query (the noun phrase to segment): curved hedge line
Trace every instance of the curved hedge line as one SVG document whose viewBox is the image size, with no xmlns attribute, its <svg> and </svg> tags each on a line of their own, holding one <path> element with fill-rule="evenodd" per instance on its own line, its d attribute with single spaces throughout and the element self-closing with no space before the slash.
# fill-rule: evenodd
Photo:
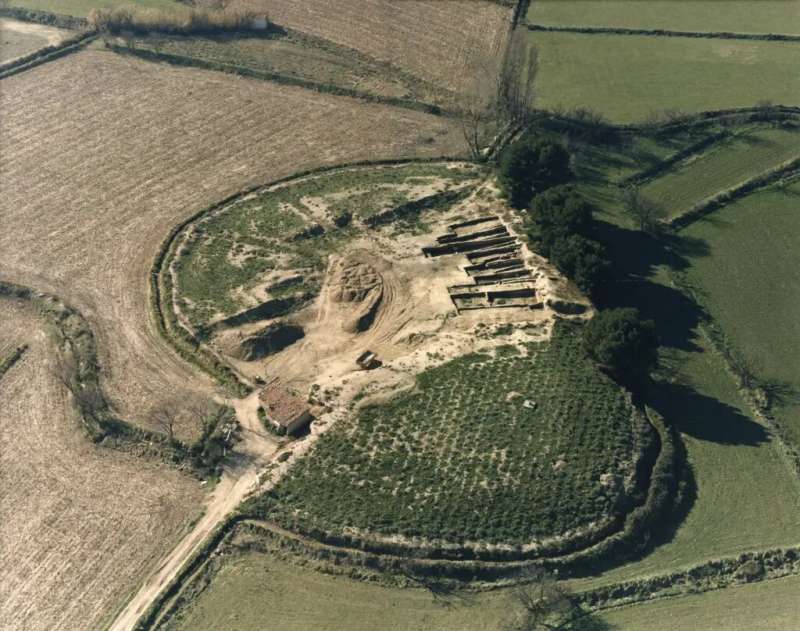
<svg viewBox="0 0 800 631">
<path fill-rule="evenodd" d="M 46 46 L 22 57 L 10 61 L 0 65 L 0 78 L 4 78 L 35 67 L 46 62 L 54 60 L 72 53 L 76 52 L 95 38 L 96 34 L 92 32 L 86 32 L 67 39 L 56 45 Z"/>
</svg>

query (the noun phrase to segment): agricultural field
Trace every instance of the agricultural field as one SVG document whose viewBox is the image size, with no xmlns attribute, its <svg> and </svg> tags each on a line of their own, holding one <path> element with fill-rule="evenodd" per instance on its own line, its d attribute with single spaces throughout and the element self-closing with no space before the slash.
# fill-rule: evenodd
<svg viewBox="0 0 800 631">
<path fill-rule="evenodd" d="M 736 350 L 746 358 L 757 378 L 763 380 L 774 392 L 774 403 L 780 420 L 796 445 L 800 445 L 800 368 L 800 327 L 796 316 L 800 307 L 800 281 L 798 277 L 800 238 L 798 211 L 800 204 L 800 183 L 796 180 L 784 187 L 776 186 L 751 194 L 683 230 L 688 238 L 702 240 L 710 245 L 707 255 L 692 258 L 688 276 L 700 292 L 700 298 Z"/>
<path fill-rule="evenodd" d="M 700 202 L 777 167 L 787 161 L 800 157 L 800 126 L 792 121 L 776 128 L 746 128 L 717 143 L 699 155 L 695 155 L 642 188 L 642 193 L 665 207 L 670 218 L 679 216 Z"/>
<path fill-rule="evenodd" d="M 5 629 L 98 629 L 127 598 L 129 592 L 178 541 L 191 520 L 198 516 L 202 492 L 197 481 L 166 467 L 123 452 L 92 444 L 87 440 L 64 386 L 56 378 L 57 351 L 47 325 L 29 305 L 4 298 L 0 299 L 0 349 L 28 344 L 27 352 L 0 379 L 0 467 L 4 481 L 0 505 L 0 625 Z"/>
<path fill-rule="evenodd" d="M 501 61 L 511 24 L 512 8 L 484 0 L 453 0 L 446 2 L 371 0 L 348 1 L 328 0 L 299 4 L 293 0 L 229 0 L 227 6 L 234 8 L 266 9 L 274 23 L 356 50 L 381 62 L 387 62 L 408 73 L 450 91 L 457 91 L 470 82 L 469 76 L 479 67 L 485 75 L 493 71 Z"/>
<path fill-rule="evenodd" d="M 460 135 L 452 121 L 429 115 L 201 70 L 157 65 L 92 48 L 3 80 L 0 170 L 4 173 L 4 193 L 0 206 L 6 228 L 0 237 L 0 262 L 4 278 L 58 295 L 85 314 L 97 335 L 104 384 L 120 417 L 146 427 L 148 409 L 174 394 L 205 398 L 216 388 L 178 357 L 152 328 L 147 297 L 148 273 L 162 240 L 177 221 L 238 190 L 282 177 L 306 168 L 363 159 L 450 155 L 463 151 Z M 198 428 L 185 424 L 178 434 L 191 439 Z"/>
<path fill-rule="evenodd" d="M 743 33 L 759 33 L 800 34 L 800 4 L 795 0 L 757 0 L 757 11 L 751 0 L 693 0 L 689 2 L 676 2 L 672 0 L 550 0 L 537 0 L 531 3 L 527 15 L 528 23 L 552 26 L 581 26 L 690 31 L 723 31 Z"/>
<path fill-rule="evenodd" d="M 794 42 L 748 41 L 641 36 L 591 35 L 568 33 L 534 32 L 528 34 L 529 41 L 539 49 L 538 106 L 545 108 L 590 108 L 612 121 L 622 123 L 641 122 L 659 111 L 680 110 L 687 112 L 749 106 L 765 101 L 790 105 L 796 103 L 800 88 L 800 75 L 792 70 L 800 64 L 800 45 Z"/>
<path fill-rule="evenodd" d="M 800 616 L 800 599 L 796 598 L 800 590 L 800 577 L 794 576 L 781 579 L 740 586 L 679 598 L 662 600 L 608 611 L 597 617 L 612 629 L 646 631 L 667 631 L 694 628 L 706 631 L 771 631 L 794 628 Z"/>
<path fill-rule="evenodd" d="M 3 18 L 0 18 L 0 64 L 22 57 L 49 45 L 56 45 L 69 36 L 69 32 L 62 29 Z"/>
<path fill-rule="evenodd" d="M 261 503 L 260 512 L 287 526 L 340 532 L 344 529 L 386 535 L 420 536 L 455 541 L 480 541 L 519 545 L 585 529 L 631 507 L 637 493 L 633 468 L 652 437 L 647 423 L 633 408 L 619 388 L 583 358 L 579 329 L 562 323 L 548 344 L 499 347 L 494 356 L 479 354 L 461 357 L 419 374 L 415 390 L 379 405 L 369 405 L 322 436 L 316 447 Z"/>
<path fill-rule="evenodd" d="M 298 80 L 318 84 L 325 89 L 329 87 L 362 92 L 380 97 L 421 99 L 430 102 L 440 100 L 443 93 L 433 86 L 347 48 L 297 33 L 288 33 L 259 37 L 224 36 L 208 37 L 174 37 L 153 35 L 137 40 L 137 48 L 221 65 L 231 70 L 260 72 L 279 76 L 284 80 Z"/>
<path fill-rule="evenodd" d="M 180 9 L 184 6 L 176 0 L 57 0 L 10 0 L 9 6 L 45 11 L 79 17 L 86 17 L 93 8 L 114 8 L 128 6 L 134 6 L 151 9 Z"/>
</svg>

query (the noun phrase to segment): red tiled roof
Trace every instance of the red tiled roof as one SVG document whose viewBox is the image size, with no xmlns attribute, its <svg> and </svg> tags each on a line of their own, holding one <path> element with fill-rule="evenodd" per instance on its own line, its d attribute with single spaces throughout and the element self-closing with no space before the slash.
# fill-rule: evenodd
<svg viewBox="0 0 800 631">
<path fill-rule="evenodd" d="M 299 416 L 309 411 L 309 407 L 307 403 L 289 391 L 277 381 L 274 381 L 262 389 L 259 395 L 259 400 L 262 406 L 265 410 L 270 420 L 282 426 L 286 427 Z"/>
</svg>

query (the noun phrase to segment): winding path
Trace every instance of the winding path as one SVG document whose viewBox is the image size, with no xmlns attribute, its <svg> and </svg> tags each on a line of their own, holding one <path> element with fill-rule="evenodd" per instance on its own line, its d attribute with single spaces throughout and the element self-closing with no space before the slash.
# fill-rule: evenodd
<svg viewBox="0 0 800 631">
<path fill-rule="evenodd" d="M 244 399 L 225 401 L 235 409 L 242 428 L 242 440 L 237 446 L 235 455 L 230 459 L 218 484 L 207 500 L 203 516 L 147 579 L 110 626 L 109 631 L 130 631 L 135 629 L 139 619 L 157 600 L 161 594 L 179 575 L 185 565 L 201 547 L 218 526 L 230 515 L 256 486 L 262 469 L 268 464 L 278 449 L 278 443 L 262 428 L 257 415 L 258 393 L 254 392 Z"/>
</svg>

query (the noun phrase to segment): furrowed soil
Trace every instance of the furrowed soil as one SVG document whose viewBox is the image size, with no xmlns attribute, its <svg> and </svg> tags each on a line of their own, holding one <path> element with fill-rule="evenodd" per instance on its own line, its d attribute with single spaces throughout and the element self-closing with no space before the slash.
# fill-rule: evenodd
<svg viewBox="0 0 800 631">
<path fill-rule="evenodd" d="M 52 27 L 9 19 L 2 18 L 0 22 L 0 63 L 8 62 L 33 52 L 48 45 L 57 45 L 69 35 L 68 31 Z"/>
<path fill-rule="evenodd" d="M 445 2 L 432 2 L 424 0 L 409 0 L 402 2 L 387 0 L 315 0 L 309 3 L 292 0 L 230 0 L 228 6 L 264 9 L 278 25 L 298 30 L 357 50 L 381 61 L 388 62 L 412 74 L 452 90 L 460 89 L 468 78 L 466 60 L 488 69 L 495 68 L 502 58 L 510 27 L 512 8 L 481 0 L 453 0 Z"/>
<path fill-rule="evenodd" d="M 3 483 L 0 495 L 0 629 L 97 629 L 128 596 L 131 589 L 174 546 L 192 519 L 197 517 L 203 494 L 197 482 L 175 471 L 117 451 L 108 450 L 87 441 L 65 388 L 55 376 L 56 348 L 48 333 L 48 325 L 24 303 L 4 299 L 0 301 L 0 348 L 30 345 L 23 357 L 0 379 L 0 469 Z"/>
<path fill-rule="evenodd" d="M 148 274 L 160 244 L 173 226 L 187 216 L 243 188 L 283 177 L 304 169 L 356 160 L 459 154 L 462 150 L 459 132 L 451 121 L 422 113 L 310 92 L 303 89 L 235 78 L 221 73 L 153 64 L 93 48 L 3 80 L 0 96 L 0 168 L 7 183 L 0 205 L 4 228 L 0 238 L 0 268 L 4 279 L 58 295 L 82 312 L 96 332 L 103 384 L 120 417 L 145 427 L 148 410 L 170 396 L 210 397 L 215 386 L 177 357 L 155 331 L 148 305 Z M 193 438 L 198 428 L 186 424 L 176 429 L 180 438 Z"/>
</svg>

